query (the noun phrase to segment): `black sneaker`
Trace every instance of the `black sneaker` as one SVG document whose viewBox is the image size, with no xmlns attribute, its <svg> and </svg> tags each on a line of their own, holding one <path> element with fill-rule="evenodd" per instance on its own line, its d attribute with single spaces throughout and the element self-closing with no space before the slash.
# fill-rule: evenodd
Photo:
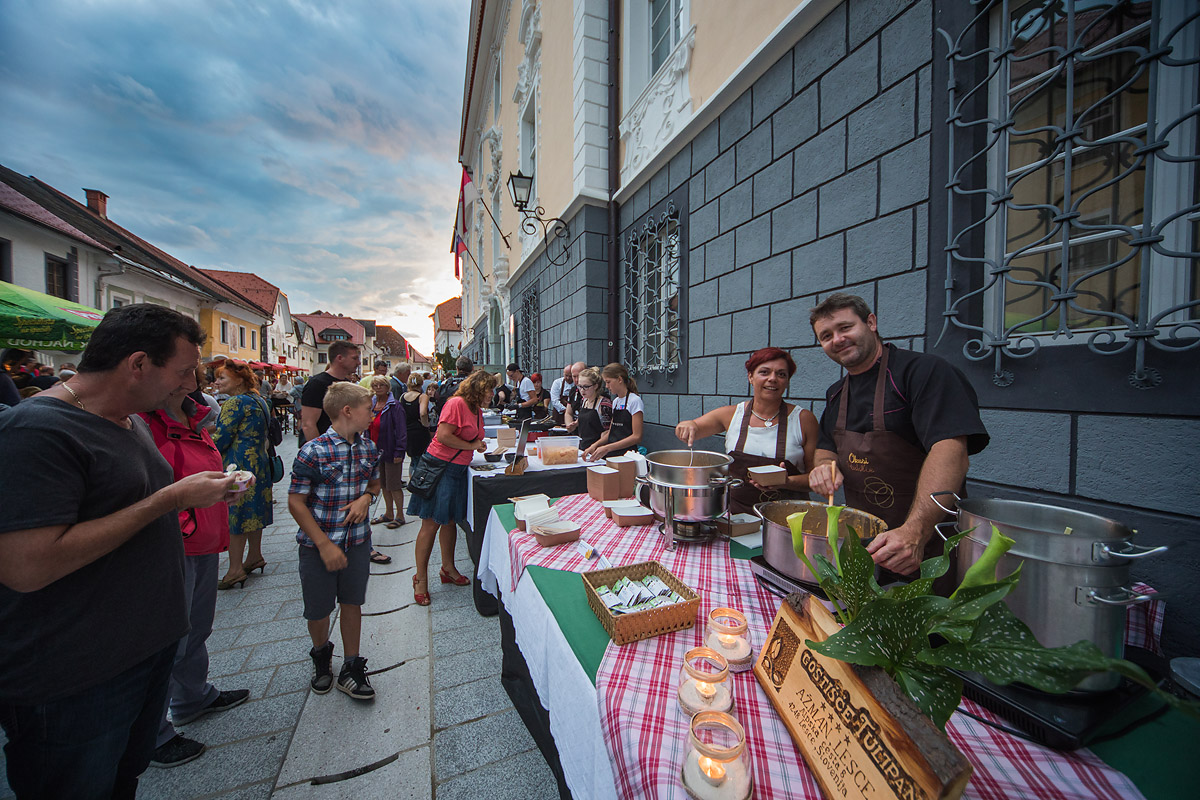
<svg viewBox="0 0 1200 800">
<path fill-rule="evenodd" d="M 374 700 L 375 693 L 368 680 L 366 673 L 366 658 L 357 655 L 342 667 L 337 684 L 337 688 L 352 698 L 360 700 Z"/>
<path fill-rule="evenodd" d="M 178 734 L 163 745 L 156 748 L 149 765 L 158 768 L 172 768 L 189 762 L 199 757 L 206 749 L 205 745 Z"/>
<path fill-rule="evenodd" d="M 311 649 L 310 653 L 314 667 L 314 675 L 310 683 L 312 690 L 318 694 L 324 694 L 329 692 L 333 685 L 332 660 L 334 649 L 331 641 L 327 641 L 322 647 Z"/>
<path fill-rule="evenodd" d="M 251 693 L 248 689 L 222 691 L 208 706 L 194 713 L 183 716 L 176 716 L 172 713 L 172 721 L 174 725 L 182 726 L 194 721 L 209 713 L 225 711 L 245 703 Z"/>
</svg>

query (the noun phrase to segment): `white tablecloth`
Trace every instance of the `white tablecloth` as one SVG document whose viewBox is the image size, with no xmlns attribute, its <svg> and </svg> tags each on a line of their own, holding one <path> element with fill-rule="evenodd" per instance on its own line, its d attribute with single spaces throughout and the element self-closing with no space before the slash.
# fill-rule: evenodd
<svg viewBox="0 0 1200 800">
<path fill-rule="evenodd" d="M 533 580 L 525 573 L 521 578 L 514 593 L 500 588 L 509 585 L 511 574 L 508 535 L 493 509 L 489 515 L 485 529 L 477 575 L 483 588 L 500 600 L 513 620 L 517 644 L 526 662 L 543 707 L 549 710 L 551 732 L 554 738 L 567 784 L 575 799 L 616 797 L 615 783 L 601 728 L 596 689 L 569 645 Z"/>
<path fill-rule="evenodd" d="M 504 468 L 508 466 L 507 460 L 502 459 L 494 464 L 496 469 L 488 471 L 477 471 L 471 468 L 468 472 L 468 490 L 467 505 L 468 513 L 473 519 L 474 509 L 473 487 L 475 481 L 504 474 Z M 531 472 L 570 469 L 575 469 L 591 464 L 580 459 L 576 463 L 559 465 L 544 465 L 539 456 L 527 456 L 526 473 Z M 471 465 L 489 465 L 483 453 L 475 452 L 471 461 Z M 485 438 L 488 453 L 496 448 L 496 440 Z"/>
</svg>

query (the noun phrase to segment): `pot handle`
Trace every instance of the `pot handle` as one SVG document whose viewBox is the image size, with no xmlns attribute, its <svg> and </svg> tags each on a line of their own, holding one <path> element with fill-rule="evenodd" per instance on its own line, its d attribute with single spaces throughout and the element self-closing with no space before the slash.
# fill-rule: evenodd
<svg viewBox="0 0 1200 800">
<path fill-rule="evenodd" d="M 635 476 L 635 481 L 637 484 L 648 485 L 650 481 L 648 476 L 639 474 Z"/>
<path fill-rule="evenodd" d="M 1086 601 L 1112 606 L 1129 606 L 1145 602 L 1155 598 L 1152 594 L 1141 594 L 1128 587 L 1120 587 L 1114 591 L 1125 593 L 1123 595 L 1111 596 L 1101 595 L 1098 590 L 1085 587 L 1077 587 L 1077 595 L 1086 591 Z"/>
<path fill-rule="evenodd" d="M 950 521 L 939 523 L 934 526 L 935 532 L 940 536 L 943 542 L 948 541 L 948 536 L 941 531 L 941 526 L 948 525 L 953 526 L 957 523 Z"/>
<path fill-rule="evenodd" d="M 1167 546 L 1159 546 L 1147 547 L 1134 544 L 1130 542 L 1123 542 L 1113 547 L 1103 543 L 1097 543 L 1096 548 L 1103 556 L 1133 559 L 1142 558 L 1167 551 Z"/>
<path fill-rule="evenodd" d="M 954 496 L 956 503 L 962 499 L 954 492 L 949 490 L 931 493 L 930 497 L 933 502 L 946 513 L 952 515 L 957 515 L 957 510 L 951 509 L 943 505 L 937 498 L 941 496 L 948 495 Z"/>
</svg>

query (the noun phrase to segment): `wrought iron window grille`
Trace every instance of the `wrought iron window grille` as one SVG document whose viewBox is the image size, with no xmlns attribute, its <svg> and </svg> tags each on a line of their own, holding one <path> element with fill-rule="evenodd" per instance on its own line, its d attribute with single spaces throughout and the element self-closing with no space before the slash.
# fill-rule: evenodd
<svg viewBox="0 0 1200 800">
<path fill-rule="evenodd" d="M 680 252 L 681 236 L 680 213 L 673 202 L 669 202 L 660 215 L 649 215 L 643 223 L 632 227 L 623 243 L 622 264 L 624 275 L 622 291 L 622 361 L 633 375 L 664 373 L 672 377 L 682 367 L 680 334 L 681 272 Z"/>
<path fill-rule="evenodd" d="M 533 287 L 523 293 L 520 300 L 518 326 L 518 362 L 527 375 L 540 371 L 540 300 L 537 288 Z"/>
<path fill-rule="evenodd" d="M 938 30 L 948 46 L 948 211 L 944 322 L 939 341 L 955 328 L 968 332 L 962 351 L 969 361 L 993 361 L 993 383 L 1006 387 L 1016 379 L 1004 360 L 1030 358 L 1045 344 L 1081 336 L 1090 353 L 1105 356 L 1134 352 L 1129 384 L 1147 390 L 1163 382 L 1160 372 L 1146 364 L 1149 348 L 1174 353 L 1200 347 L 1200 184 L 1197 130 L 1200 113 L 1200 12 L 1195 5 L 1164 0 L 1083 4 L 1068 0 L 972 0 L 974 17 L 961 32 Z"/>
</svg>

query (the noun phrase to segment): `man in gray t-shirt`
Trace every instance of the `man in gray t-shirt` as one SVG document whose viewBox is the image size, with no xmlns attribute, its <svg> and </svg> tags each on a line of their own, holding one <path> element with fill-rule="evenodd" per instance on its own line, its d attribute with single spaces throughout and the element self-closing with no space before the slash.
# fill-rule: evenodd
<svg viewBox="0 0 1200 800">
<path fill-rule="evenodd" d="M 161 407 L 171 395 L 196 389 L 195 371 L 205 334 L 194 320 L 161 306 L 138 304 L 111 310 L 94 331 L 75 375 L 0 415 L 0 626 L 5 641 L 0 653 L 0 722 L 5 730 L 8 782 L 18 797 L 132 797 L 153 752 L 177 644 L 189 627 L 183 587 L 183 551 L 177 511 L 208 506 L 225 499 L 233 481 L 219 472 L 201 472 L 172 484 L 172 472 L 137 413 Z"/>
</svg>

